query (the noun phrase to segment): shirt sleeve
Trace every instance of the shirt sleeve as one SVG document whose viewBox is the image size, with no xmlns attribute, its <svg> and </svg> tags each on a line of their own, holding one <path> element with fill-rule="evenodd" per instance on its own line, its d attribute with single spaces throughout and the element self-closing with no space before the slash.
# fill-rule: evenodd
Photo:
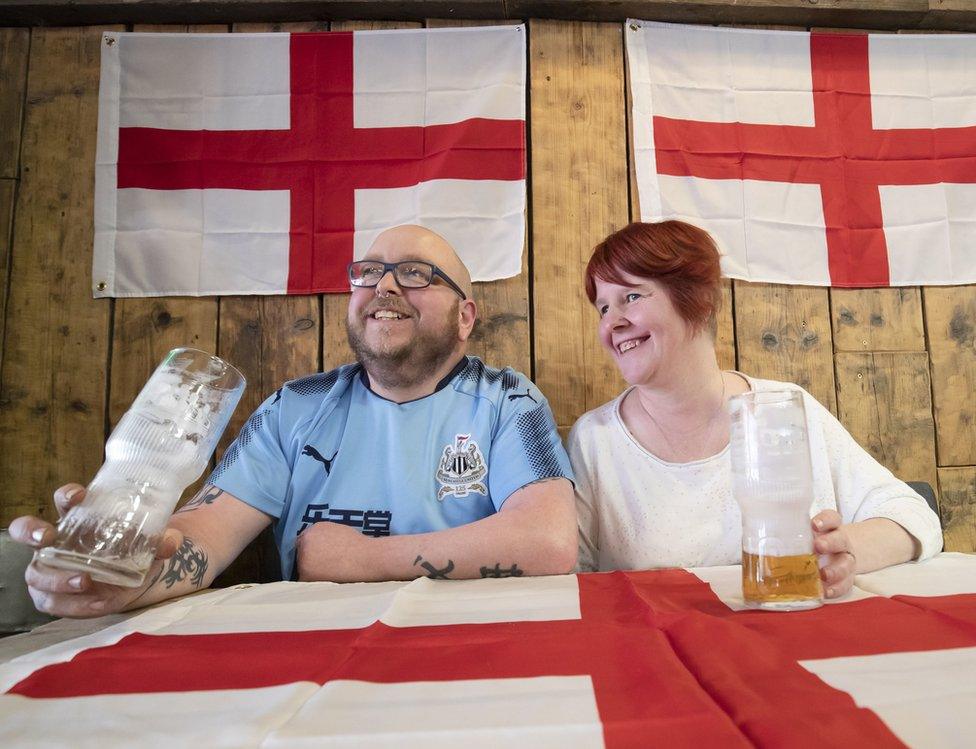
<svg viewBox="0 0 976 749">
<path fill-rule="evenodd" d="M 489 491 L 496 510 L 500 509 L 509 496 L 526 485 L 549 478 L 566 478 L 572 481 L 573 477 L 568 458 L 558 433 L 552 413 L 546 400 L 539 390 L 525 378 L 518 374 L 520 381 L 518 390 L 526 389 L 527 397 L 508 398 L 503 390 L 498 408 L 497 426 L 493 434 L 489 463 Z"/>
<path fill-rule="evenodd" d="M 835 417 L 810 396 L 806 403 L 812 403 L 822 427 L 837 505 L 844 523 L 857 522 L 873 518 L 886 518 L 897 523 L 919 542 L 921 550 L 917 560 L 927 559 L 942 550 L 943 539 L 939 518 L 919 495 L 866 452 Z"/>
<path fill-rule="evenodd" d="M 262 512 L 276 518 L 281 517 L 291 476 L 291 465 L 282 447 L 283 443 L 280 433 L 281 401 L 283 390 L 279 390 L 258 407 L 245 424 L 232 444 L 228 447 L 208 481 Z"/>
<path fill-rule="evenodd" d="M 568 453 L 575 480 L 575 492 L 578 523 L 578 555 L 577 570 L 581 572 L 598 571 L 599 537 L 599 519 L 595 506 L 595 498 L 590 473 L 587 467 L 580 438 L 580 422 L 578 421 L 569 434 L 567 441 Z"/>
</svg>

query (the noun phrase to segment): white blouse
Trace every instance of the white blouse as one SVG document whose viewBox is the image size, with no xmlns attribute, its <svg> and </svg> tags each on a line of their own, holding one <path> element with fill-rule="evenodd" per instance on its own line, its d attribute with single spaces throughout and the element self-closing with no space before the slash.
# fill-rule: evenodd
<svg viewBox="0 0 976 749">
<path fill-rule="evenodd" d="M 624 425 L 619 410 L 627 391 L 612 401 L 580 417 L 568 436 L 568 450 L 575 475 L 579 526 L 579 567 L 580 571 L 726 565 L 740 563 L 741 515 L 731 491 L 731 467 L 729 446 L 711 457 L 687 463 L 666 463 L 642 447 Z M 811 517 L 824 509 L 837 509 L 846 524 L 880 516 L 892 520 L 906 529 L 922 545 L 920 559 L 936 554 L 943 547 L 940 521 L 921 497 L 863 450 L 834 416 L 808 393 L 795 384 L 746 377 L 753 391 L 795 389 L 802 391 L 807 413 L 815 491 Z"/>
</svg>

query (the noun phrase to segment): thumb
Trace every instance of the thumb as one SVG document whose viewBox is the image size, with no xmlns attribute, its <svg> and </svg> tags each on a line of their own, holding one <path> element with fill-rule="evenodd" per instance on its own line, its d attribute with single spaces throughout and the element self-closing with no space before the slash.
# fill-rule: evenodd
<svg viewBox="0 0 976 749">
<path fill-rule="evenodd" d="M 184 542 L 184 536 L 182 532 L 173 528 L 167 528 L 156 550 L 156 559 L 166 559 L 173 556 Z"/>
</svg>

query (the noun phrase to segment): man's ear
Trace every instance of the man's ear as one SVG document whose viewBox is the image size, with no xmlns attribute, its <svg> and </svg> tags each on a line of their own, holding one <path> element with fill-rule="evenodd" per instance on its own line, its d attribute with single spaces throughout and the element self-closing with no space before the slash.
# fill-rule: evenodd
<svg viewBox="0 0 976 749">
<path fill-rule="evenodd" d="M 473 330 L 477 316 L 477 307 L 475 303 L 472 299 L 467 299 L 459 303 L 459 339 L 462 341 L 467 341 Z"/>
</svg>

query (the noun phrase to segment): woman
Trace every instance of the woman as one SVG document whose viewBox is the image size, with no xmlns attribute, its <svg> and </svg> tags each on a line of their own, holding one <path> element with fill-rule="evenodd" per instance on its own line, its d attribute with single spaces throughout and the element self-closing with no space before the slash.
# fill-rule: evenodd
<svg viewBox="0 0 976 749">
<path fill-rule="evenodd" d="M 741 518 L 731 492 L 728 398 L 750 390 L 797 389 L 803 392 L 808 421 L 814 479 L 813 526 L 826 597 L 843 596 L 850 588 L 855 574 L 931 555 L 942 549 L 940 521 L 919 496 L 866 453 L 827 410 L 797 385 L 758 379 L 718 368 L 714 347 L 715 317 L 721 298 L 719 254 L 708 232 L 678 220 L 658 223 L 634 223 L 613 234 L 596 247 L 585 274 L 586 292 L 599 313 L 599 335 L 630 387 L 616 399 L 582 416 L 569 434 L 569 452 L 576 476 L 580 532 L 580 569 L 593 570 L 724 565 L 740 563 Z"/>
</svg>

